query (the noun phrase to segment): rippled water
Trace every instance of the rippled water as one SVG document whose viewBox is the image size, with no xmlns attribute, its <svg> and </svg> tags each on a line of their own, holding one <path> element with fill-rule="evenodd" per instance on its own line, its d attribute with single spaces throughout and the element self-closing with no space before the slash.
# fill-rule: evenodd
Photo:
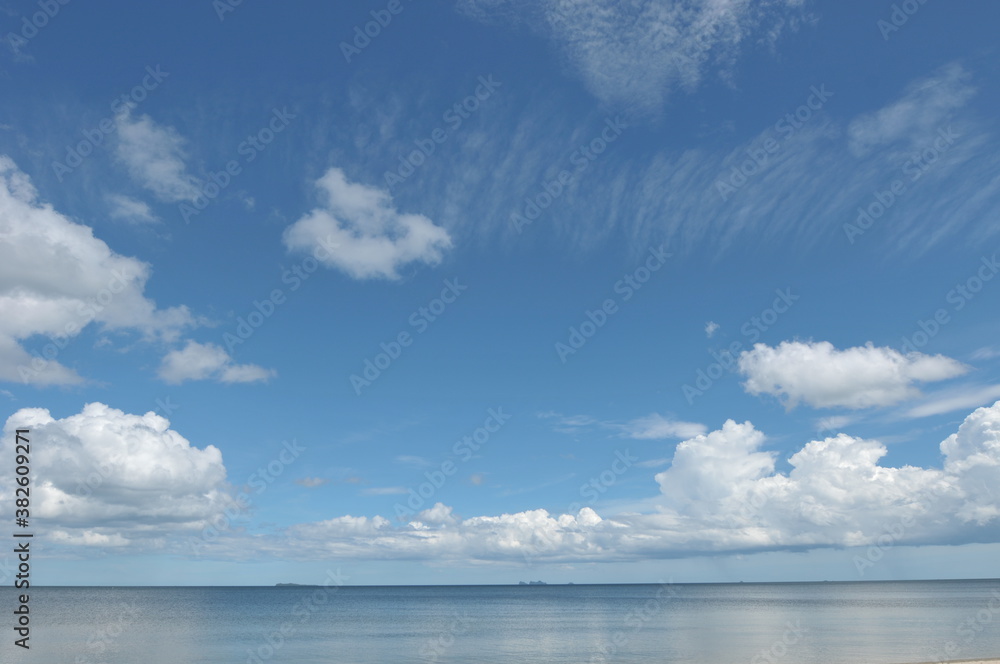
<svg viewBox="0 0 1000 664">
<path fill-rule="evenodd" d="M 31 652 L 12 647 L 12 630 L 6 628 L 0 658 L 4 662 L 170 664 L 239 662 L 354 663 L 435 662 L 533 663 L 641 662 L 707 664 L 784 662 L 788 664 L 889 663 L 1000 656 L 1000 580 L 872 583 L 392 587 L 291 588 L 227 587 L 113 588 L 65 587 L 31 589 Z M 7 586 L 0 594 L 4 613 L 11 617 L 15 591 Z"/>
</svg>

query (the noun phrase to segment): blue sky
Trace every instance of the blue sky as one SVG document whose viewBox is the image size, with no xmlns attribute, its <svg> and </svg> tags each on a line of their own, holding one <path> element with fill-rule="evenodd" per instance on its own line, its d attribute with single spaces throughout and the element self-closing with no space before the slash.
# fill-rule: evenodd
<svg viewBox="0 0 1000 664">
<path fill-rule="evenodd" d="M 33 522 L 45 555 L 34 565 L 39 583 L 228 584 L 316 583 L 337 566 L 355 583 L 443 583 L 795 580 L 995 576 L 1000 518 L 1000 283 L 996 49 L 994 4 L 773 1 L 659 2 L 472 0 L 445 3 L 383 2 L 285 7 L 205 1 L 158 6 L 109 1 L 94 5 L 5 1 L 0 69 L 0 378 L 6 403 L 2 503 L 13 514 L 13 429 L 33 429 Z"/>
</svg>

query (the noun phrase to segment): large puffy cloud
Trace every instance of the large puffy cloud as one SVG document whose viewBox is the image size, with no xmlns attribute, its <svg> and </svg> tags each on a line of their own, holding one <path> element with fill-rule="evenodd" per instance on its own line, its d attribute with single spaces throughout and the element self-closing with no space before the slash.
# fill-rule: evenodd
<svg viewBox="0 0 1000 664">
<path fill-rule="evenodd" d="M 324 206 L 313 210 L 286 229 L 283 239 L 288 250 L 312 251 L 319 246 L 326 248 L 322 260 L 327 266 L 336 268 L 356 279 L 382 278 L 399 279 L 398 269 L 410 263 L 438 264 L 442 258 L 443 251 L 451 247 L 451 240 L 447 232 L 423 215 L 400 213 L 392 207 L 389 193 L 366 185 L 349 182 L 341 168 L 330 168 L 316 183 L 322 194 Z"/>
<path fill-rule="evenodd" d="M 0 380 L 20 381 L 38 384 L 73 384 L 82 380 L 78 373 L 58 362 L 58 355 L 67 342 L 91 322 L 99 323 L 106 329 L 136 329 L 148 337 L 173 341 L 193 320 L 186 307 L 160 309 L 142 293 L 151 272 L 148 264 L 113 252 L 106 243 L 95 237 L 90 227 L 72 221 L 37 199 L 37 194 L 26 175 L 8 158 L 0 155 Z M 35 335 L 50 336 L 50 343 L 43 348 L 44 356 L 34 358 L 18 343 Z"/>
<path fill-rule="evenodd" d="M 672 88 L 696 86 L 708 69 L 714 69 L 726 76 L 746 42 L 774 41 L 784 28 L 797 21 L 802 0 L 678 0 L 670 3 L 642 0 L 622 3 L 616 0 L 462 0 L 458 4 L 460 11 L 479 20 L 494 22 L 523 22 L 550 39 L 569 61 L 592 94 L 616 108 L 648 113 L 659 110 Z"/>
<path fill-rule="evenodd" d="M 789 409 L 803 402 L 816 407 L 844 407 L 853 409 L 890 405 L 921 395 L 914 383 L 945 380 L 965 373 L 969 368 L 953 359 L 940 355 L 931 356 L 916 352 L 905 354 L 888 347 L 875 347 L 870 343 L 865 346 L 838 350 L 829 342 L 786 342 L 773 348 L 763 344 L 755 344 L 752 350 L 742 352 L 739 359 L 739 370 L 747 379 L 743 386 L 751 394 L 770 394 L 782 399 Z"/>
<path fill-rule="evenodd" d="M 184 348 L 172 351 L 164 357 L 159 370 L 159 376 L 168 383 L 177 384 L 190 380 L 200 380 L 213 379 L 225 383 L 245 383 L 266 381 L 274 376 L 275 372 L 253 364 L 235 364 L 225 349 L 215 344 L 202 344 L 189 340 Z"/>
<path fill-rule="evenodd" d="M 314 560 L 331 556 L 364 559 L 464 560 L 522 562 L 620 561 L 714 553 L 870 545 L 889 535 L 893 544 L 952 544 L 995 541 L 1000 532 L 1000 404 L 970 413 L 956 434 L 940 443 L 945 462 L 941 468 L 889 467 L 879 463 L 888 451 L 881 442 L 842 434 L 808 442 L 789 458 L 790 472 L 776 472 L 776 453 L 763 449 L 767 438 L 750 423 L 727 422 L 719 429 L 679 443 L 670 468 L 654 476 L 661 490 L 648 513 L 626 513 L 603 517 L 586 506 L 571 514 L 554 514 L 542 509 L 492 516 L 461 517 L 441 502 L 395 526 L 388 518 L 344 516 L 289 528 L 282 537 L 262 544 L 262 551 Z M 244 543 L 237 538 L 219 543 L 220 551 L 237 557 Z"/>
<path fill-rule="evenodd" d="M 170 535 L 196 532 L 207 525 L 231 503 L 221 452 L 211 444 L 199 449 L 171 428 L 167 419 L 151 412 L 141 415 L 128 414 L 100 403 L 90 403 L 80 413 L 56 420 L 45 408 L 24 408 L 11 415 L 4 426 L 3 458 L 14 459 L 14 429 L 30 429 L 32 489 L 32 514 L 35 527 L 44 529 L 54 542 L 87 546 L 112 546 L 161 547 Z M 9 514 L 13 491 L 12 466 L 5 464 L 2 475 L 4 508 Z"/>
<path fill-rule="evenodd" d="M 344 516 L 293 526 L 272 537 L 251 537 L 231 528 L 201 545 L 210 556 L 239 559 L 271 555 L 301 559 L 349 558 L 510 562 L 622 561 L 713 553 L 869 545 L 889 536 L 894 545 L 992 543 L 1000 533 L 1000 402 L 971 412 L 956 432 L 939 445 L 944 459 L 941 468 L 892 467 L 879 464 L 888 451 L 881 442 L 842 434 L 806 443 L 788 459 L 789 472 L 777 472 L 775 452 L 766 450 L 766 437 L 750 423 L 726 422 L 721 428 L 679 443 L 670 467 L 654 477 L 661 490 L 645 513 L 628 512 L 604 517 L 588 506 L 569 514 L 554 514 L 542 509 L 507 514 L 462 517 L 441 502 L 396 524 L 385 516 Z M 156 415 L 133 416 L 94 403 L 75 416 L 58 421 L 40 409 L 23 409 L 8 421 L 4 444 L 10 448 L 14 426 L 31 426 L 35 436 L 50 442 L 37 455 L 40 515 L 54 526 L 53 539 L 66 545 L 113 547 L 149 546 L 152 537 L 165 538 L 160 547 L 178 546 L 170 537 L 203 526 L 226 505 L 224 468 L 216 448 L 195 449 Z M 92 495 L 80 496 L 79 482 L 96 468 L 107 468 Z"/>
</svg>

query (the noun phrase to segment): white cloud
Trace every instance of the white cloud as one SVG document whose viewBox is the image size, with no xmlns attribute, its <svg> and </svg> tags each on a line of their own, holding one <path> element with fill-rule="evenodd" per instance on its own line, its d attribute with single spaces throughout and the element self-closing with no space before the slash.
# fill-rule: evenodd
<svg viewBox="0 0 1000 664">
<path fill-rule="evenodd" d="M 13 458 L 14 429 L 30 428 L 32 439 L 40 444 L 33 446 L 32 463 L 32 511 L 37 527 L 47 531 L 46 539 L 66 544 L 91 547 L 152 546 L 166 535 L 195 532 L 204 527 L 229 504 L 226 472 L 219 449 L 211 445 L 199 449 L 169 427 L 168 420 L 151 412 L 141 415 L 128 414 L 100 403 L 87 404 L 80 413 L 56 420 L 45 408 L 24 408 L 11 415 L 5 423 L 2 449 L 7 458 Z M 8 509 L 13 497 L 13 466 L 6 465 L 0 473 L 4 488 L 2 501 Z"/>
<path fill-rule="evenodd" d="M 295 484 L 308 488 L 314 488 L 328 484 L 330 480 L 328 478 L 310 477 L 306 477 L 293 480 Z"/>
<path fill-rule="evenodd" d="M 277 372 L 250 364 L 237 365 L 223 348 L 213 343 L 201 344 L 190 339 L 184 348 L 172 351 L 163 358 L 159 371 L 159 376 L 168 383 L 178 384 L 188 380 L 217 380 L 224 383 L 245 383 L 266 381 L 275 376 Z"/>
<path fill-rule="evenodd" d="M 708 338 L 712 338 L 714 334 L 720 327 L 718 324 L 712 321 L 708 321 L 705 326 L 705 333 Z"/>
<path fill-rule="evenodd" d="M 159 221 L 147 203 L 123 195 L 113 194 L 107 196 L 106 199 L 110 206 L 109 214 L 112 219 L 119 219 L 135 224 L 154 223 Z"/>
<path fill-rule="evenodd" d="M 399 279 L 398 270 L 411 263 L 438 264 L 442 259 L 443 251 L 453 246 L 448 233 L 423 215 L 399 213 L 392 205 L 391 198 L 387 192 L 361 184 L 349 182 L 341 168 L 331 168 L 316 183 L 323 198 L 323 207 L 315 209 L 286 229 L 282 240 L 289 250 L 310 251 L 319 246 L 326 248 L 324 264 L 338 269 L 355 279 Z"/>
<path fill-rule="evenodd" d="M 986 385 L 988 386 L 968 387 L 930 395 L 926 401 L 908 410 L 905 416 L 917 418 L 940 414 L 982 406 L 1000 397 L 1000 385 Z"/>
<path fill-rule="evenodd" d="M 200 193 L 197 180 L 186 172 L 184 140 L 173 127 L 157 125 L 147 114 L 134 119 L 131 114 L 131 109 L 126 109 L 116 118 L 118 139 L 116 154 L 126 165 L 132 178 L 139 184 L 165 202 L 193 201 Z"/>
<path fill-rule="evenodd" d="M 934 135 L 954 111 L 964 106 L 977 90 L 969 84 L 970 75 L 960 65 L 952 63 L 944 67 L 930 77 L 917 81 L 908 87 L 901 98 L 875 112 L 858 117 L 848 127 L 849 148 L 856 154 L 865 154 L 870 148 L 903 140 L 925 142 Z"/>
<path fill-rule="evenodd" d="M 726 421 L 721 428 L 679 443 L 668 468 L 654 476 L 660 491 L 649 503 L 656 511 L 603 517 L 588 506 L 569 514 L 553 514 L 541 509 L 490 516 L 462 517 L 440 502 L 397 525 L 384 516 L 344 516 L 293 526 L 268 538 L 251 537 L 230 528 L 205 546 L 214 556 L 243 559 L 248 555 L 303 559 L 383 559 L 527 562 L 630 561 L 706 553 L 871 545 L 891 530 L 894 545 L 993 542 L 1000 530 L 1000 404 L 975 410 L 939 447 L 945 459 L 941 468 L 891 467 L 878 464 L 887 451 L 883 443 L 842 434 L 808 442 L 788 458 L 789 473 L 776 472 L 776 452 L 765 450 L 766 437 L 749 422 Z M 224 501 L 224 468 L 216 448 L 195 449 L 152 412 L 139 418 L 92 403 L 80 415 L 54 421 L 44 409 L 23 409 L 8 421 L 3 445 L 9 456 L 14 427 L 28 427 L 48 444 L 35 457 L 39 477 L 47 479 L 39 488 L 39 510 L 64 543 L 82 546 L 117 546 L 122 536 L 132 546 L 142 546 L 142 537 L 173 535 L 201 526 Z M 86 497 L 71 495 L 76 485 L 94 468 L 106 468 L 103 482 Z M 368 489 L 369 494 L 391 495 L 405 488 Z M 5 470 L 5 501 L 10 502 L 10 470 Z"/>
<path fill-rule="evenodd" d="M 623 427 L 625 436 L 636 439 L 688 438 L 704 433 L 707 428 L 702 424 L 669 419 L 659 414 L 654 413 L 631 421 Z"/>
<path fill-rule="evenodd" d="M 96 323 L 106 330 L 137 330 L 148 339 L 174 340 L 184 328 L 195 323 L 186 307 L 159 309 L 143 293 L 151 272 L 147 263 L 115 253 L 86 226 L 74 222 L 37 199 L 37 194 L 28 177 L 7 157 L 0 155 L 0 380 L 17 381 L 42 385 L 80 383 L 83 379 L 77 372 L 59 362 L 58 354 L 87 324 Z M 48 359 L 34 358 L 18 343 L 34 335 L 47 335 Z"/>
<path fill-rule="evenodd" d="M 671 91 L 679 87 L 693 88 L 713 68 L 725 79 L 745 44 L 763 41 L 773 42 L 782 30 L 797 23 L 801 0 L 770 0 L 762 2 L 747 0 L 678 0 L 669 3 L 645 1 L 626 3 L 607 0 L 459 0 L 458 9 L 475 19 L 488 22 L 524 22 L 551 40 L 574 68 L 590 92 L 603 102 L 616 108 L 646 114 L 658 111 Z"/>
<path fill-rule="evenodd" d="M 828 342 L 785 342 L 773 348 L 759 343 L 739 356 L 739 370 L 747 379 L 743 386 L 749 394 L 768 394 L 778 397 L 790 409 L 802 402 L 819 408 L 842 407 L 855 409 L 891 405 L 920 395 L 913 383 L 945 380 L 965 373 L 969 368 L 953 359 L 940 355 L 931 356 L 916 352 L 905 355 L 889 347 L 875 347 L 870 343 L 865 346 L 838 350 Z"/>
</svg>

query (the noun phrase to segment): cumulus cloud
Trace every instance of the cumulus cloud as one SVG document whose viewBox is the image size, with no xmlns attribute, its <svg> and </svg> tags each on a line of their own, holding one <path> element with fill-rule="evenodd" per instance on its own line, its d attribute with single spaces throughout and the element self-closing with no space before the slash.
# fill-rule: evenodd
<svg viewBox="0 0 1000 664">
<path fill-rule="evenodd" d="M 263 382 L 275 376 L 277 372 L 252 364 L 235 364 L 224 348 L 212 343 L 203 344 L 189 340 L 184 348 L 171 351 L 163 358 L 159 371 L 159 376 L 168 383 L 177 384 L 190 380 L 215 380 L 225 383 L 240 383 Z"/>
<path fill-rule="evenodd" d="M 953 359 L 940 355 L 933 356 L 912 352 L 905 355 L 891 348 L 874 346 L 870 343 L 864 346 L 838 350 L 829 342 L 785 342 L 773 348 L 759 342 L 751 350 L 741 353 L 738 364 L 740 373 L 748 378 L 743 387 L 750 395 L 769 394 L 780 398 L 787 408 L 793 408 L 801 402 L 820 408 L 843 407 L 854 409 L 891 405 L 921 395 L 914 383 L 945 380 L 964 374 L 969 368 Z"/>
<path fill-rule="evenodd" d="M 312 251 L 320 245 L 326 249 L 322 259 L 327 266 L 338 269 L 355 279 L 383 278 L 393 280 L 399 278 L 398 269 L 412 263 L 437 264 L 442 260 L 443 252 L 453 245 L 447 232 L 423 215 L 400 213 L 394 208 L 389 194 L 377 188 L 349 182 L 341 168 L 331 168 L 315 183 L 321 193 L 323 206 L 313 210 L 286 229 L 283 236 L 284 245 L 291 251 Z"/>
<path fill-rule="evenodd" d="M 127 108 L 116 118 L 118 141 L 115 151 L 118 157 L 126 166 L 131 177 L 139 184 L 165 202 L 193 201 L 200 193 L 197 180 L 186 171 L 184 140 L 173 127 L 159 125 L 146 114 L 133 119 L 131 109 Z"/>
<path fill-rule="evenodd" d="M 465 14 L 481 21 L 523 23 L 547 37 L 568 61 L 591 93 L 602 101 L 617 109 L 646 114 L 660 110 L 670 91 L 679 87 L 694 87 L 710 71 L 717 71 L 724 77 L 730 72 L 742 48 L 749 43 L 773 43 L 784 29 L 797 24 L 802 0 L 678 0 L 667 3 L 644 0 L 626 3 L 608 0 L 459 0 L 458 9 Z"/>
<path fill-rule="evenodd" d="M 719 429 L 680 442 L 667 469 L 654 476 L 660 492 L 649 503 L 656 511 L 602 516 L 589 506 L 561 515 L 539 509 L 489 516 L 462 517 L 442 502 L 394 522 L 383 516 L 346 515 L 290 527 L 270 538 L 252 538 L 231 529 L 205 545 L 214 556 L 244 558 L 249 553 L 304 559 L 390 559 L 503 562 L 627 561 L 708 553 L 870 545 L 891 530 L 894 545 L 951 544 L 995 541 L 1000 534 L 1000 402 L 974 411 L 941 445 L 942 467 L 886 466 L 879 464 L 888 451 L 882 442 L 843 434 L 809 441 L 788 458 L 789 472 L 776 471 L 777 453 L 766 449 L 767 438 L 749 422 L 726 421 Z M 48 444 L 35 457 L 40 479 L 38 508 L 64 543 L 81 546 L 123 546 L 119 536 L 132 546 L 141 535 L 140 523 L 161 537 L 203 524 L 223 502 L 225 473 L 218 450 L 209 446 L 200 451 L 170 429 L 166 420 L 151 413 L 139 417 L 92 403 L 79 415 L 56 421 L 43 409 L 22 409 L 8 421 L 3 444 L 9 454 L 14 427 L 29 427 Z M 105 478 L 89 493 L 81 493 L 76 486 L 96 468 Z"/>
<path fill-rule="evenodd" d="M 857 546 L 871 544 L 892 528 L 895 544 L 951 544 L 994 541 L 1000 532 L 1000 402 L 971 413 L 955 433 L 939 445 L 944 458 L 943 468 L 893 467 L 879 465 L 888 449 L 880 442 L 842 434 L 808 442 L 789 458 L 790 472 L 775 472 L 776 453 L 764 449 L 766 437 L 749 422 L 728 421 L 719 429 L 679 443 L 669 468 L 654 477 L 661 490 L 654 513 L 625 513 L 605 518 L 586 506 L 571 514 L 552 514 L 545 510 L 462 518 L 441 502 L 395 527 L 386 517 L 343 517 L 293 527 L 285 533 L 294 546 L 280 545 L 305 558 L 329 556 L 387 559 L 467 559 L 487 561 L 614 561 L 691 555 L 697 553 L 774 550 L 784 548 Z"/>
<path fill-rule="evenodd" d="M 100 403 L 90 403 L 80 413 L 56 420 L 45 408 L 23 408 L 9 417 L 5 424 L 2 448 L 5 458 L 13 458 L 14 429 L 30 428 L 32 441 L 37 441 L 32 450 L 32 505 L 37 527 L 47 529 L 46 538 L 63 544 L 93 547 L 157 546 L 167 535 L 195 531 L 204 527 L 229 504 L 225 472 L 221 452 L 213 445 L 197 448 L 171 428 L 168 420 L 152 412 L 141 415 L 128 414 Z M 6 465 L 0 475 L 3 485 L 2 502 L 9 507 L 13 497 L 12 466 Z"/>
<path fill-rule="evenodd" d="M 874 147 L 902 140 L 919 143 L 927 143 L 933 140 L 936 134 L 952 113 L 966 104 L 976 91 L 969 81 L 971 76 L 959 64 L 949 64 L 931 76 L 911 84 L 900 99 L 878 110 L 855 119 L 848 128 L 849 145 L 852 152 L 859 155 Z"/>
<path fill-rule="evenodd" d="M 59 363 L 59 351 L 88 324 L 96 323 L 106 330 L 136 329 L 147 338 L 171 341 L 194 322 L 186 307 L 159 309 L 143 293 L 151 273 L 150 266 L 142 261 L 115 253 L 86 226 L 76 223 L 39 200 L 29 179 L 8 157 L 0 156 L 0 380 L 17 381 L 42 385 L 80 383 L 83 379 L 75 370 Z M 19 343 L 35 334 L 49 337 L 41 357 L 34 357 Z"/>
</svg>

